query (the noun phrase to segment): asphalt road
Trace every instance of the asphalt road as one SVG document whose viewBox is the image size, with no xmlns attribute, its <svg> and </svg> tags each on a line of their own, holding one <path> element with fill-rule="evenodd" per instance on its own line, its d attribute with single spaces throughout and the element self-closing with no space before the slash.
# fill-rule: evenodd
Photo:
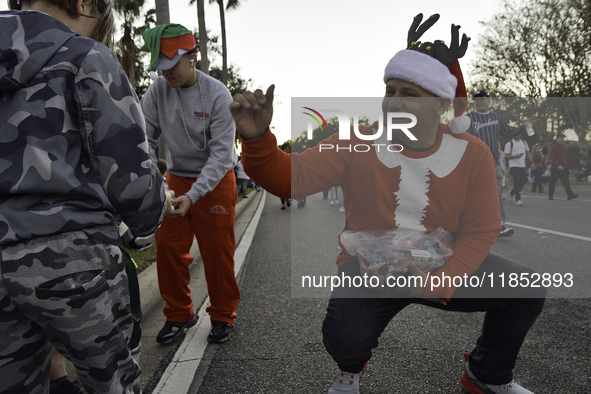
<svg viewBox="0 0 591 394">
<path fill-rule="evenodd" d="M 344 215 L 319 195 L 308 196 L 306 208 L 281 211 L 278 197 L 269 196 L 245 264 L 241 282 L 242 295 L 234 338 L 227 345 L 209 345 L 189 392 L 206 393 L 324 393 L 333 381 L 336 366 L 323 347 L 320 329 L 327 303 L 324 290 L 313 293 L 301 289 L 299 274 L 335 273 L 336 236 L 344 223 Z M 591 254 L 591 230 L 589 223 L 591 204 L 591 188 L 580 188 L 578 200 L 566 201 L 563 190 L 557 189 L 554 201 L 548 201 L 547 196 L 526 192 L 523 198 L 525 205 L 520 207 L 505 202 L 507 218 L 516 231 L 513 237 L 499 240 L 492 250 L 535 268 L 541 273 L 573 273 L 576 289 L 551 289 L 542 314 L 530 332 L 521 351 L 515 371 L 515 378 L 529 389 L 541 393 L 588 393 L 591 355 L 591 306 L 589 288 L 589 258 Z M 482 324 L 483 313 L 449 313 L 422 306 L 410 306 L 392 321 L 383 335 L 369 365 L 368 374 L 360 386 L 363 393 L 460 393 L 459 378 L 463 368 L 463 354 L 473 348 Z"/>
</svg>

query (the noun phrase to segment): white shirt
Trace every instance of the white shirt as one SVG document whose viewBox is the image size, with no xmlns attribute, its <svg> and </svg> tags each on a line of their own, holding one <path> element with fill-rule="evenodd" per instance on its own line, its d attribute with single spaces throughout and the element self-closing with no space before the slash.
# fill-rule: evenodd
<svg viewBox="0 0 591 394">
<path fill-rule="evenodd" d="M 517 155 L 522 153 L 522 156 L 512 159 L 508 159 L 509 167 L 519 167 L 526 168 L 526 152 L 529 152 L 529 148 L 526 141 L 521 139 L 517 140 L 513 139 L 507 143 L 504 150 L 505 155 Z"/>
</svg>

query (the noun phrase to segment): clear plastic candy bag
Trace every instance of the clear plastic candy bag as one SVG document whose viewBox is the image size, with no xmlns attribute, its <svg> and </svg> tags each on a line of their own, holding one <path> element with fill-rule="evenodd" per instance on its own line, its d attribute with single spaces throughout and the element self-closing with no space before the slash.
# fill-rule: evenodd
<svg viewBox="0 0 591 394">
<path fill-rule="evenodd" d="M 450 233 L 440 227 L 429 235 L 422 232 L 404 229 L 382 230 L 346 231 L 341 234 L 341 242 L 349 254 L 358 258 L 362 275 L 366 274 L 370 277 L 375 276 L 379 278 L 379 283 L 383 285 L 389 276 L 397 276 L 407 273 L 409 264 L 414 263 L 423 273 L 431 272 L 444 265 L 447 260 L 453 253 L 453 241 Z"/>
</svg>

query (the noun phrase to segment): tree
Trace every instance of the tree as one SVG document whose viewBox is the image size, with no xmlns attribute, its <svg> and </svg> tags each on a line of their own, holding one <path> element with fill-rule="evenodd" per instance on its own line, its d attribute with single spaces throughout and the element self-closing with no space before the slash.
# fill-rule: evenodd
<svg viewBox="0 0 591 394">
<path fill-rule="evenodd" d="M 246 79 L 239 74 L 239 69 L 235 65 L 231 65 L 227 71 L 227 87 L 230 92 L 232 96 L 243 93 L 248 90 L 249 90 L 252 84 L 252 79 Z M 214 78 L 219 80 L 223 72 L 221 68 L 217 66 L 213 66 L 210 71 L 210 75 Z"/>
<path fill-rule="evenodd" d="M 170 23 L 170 17 L 169 4 L 168 0 L 155 0 L 156 18 L 156 24 L 158 25 Z"/>
<path fill-rule="evenodd" d="M 123 32 L 121 39 L 117 42 L 115 51 L 119 61 L 131 84 L 136 90 L 142 83 L 143 65 L 140 59 L 142 51 L 140 46 L 136 46 L 135 39 L 142 34 L 138 29 L 133 26 L 134 21 L 140 16 L 145 0 L 116 0 L 113 5 L 115 11 L 123 16 L 122 32 Z M 146 16 L 146 21 L 153 20 L 153 13 L 148 12 Z"/>
<path fill-rule="evenodd" d="M 227 49 L 226 27 L 225 22 L 225 10 L 236 9 L 240 4 L 240 0 L 228 0 L 225 9 L 223 0 L 210 0 L 209 2 L 210 4 L 216 2 L 219 7 L 221 29 L 222 43 L 222 69 L 221 82 L 227 85 L 228 80 Z"/>
<path fill-rule="evenodd" d="M 246 79 L 239 74 L 239 69 L 233 65 L 231 65 L 228 71 L 228 79 L 227 86 L 230 93 L 233 97 L 236 94 L 243 93 L 246 91 L 251 89 L 252 81 L 251 79 Z M 222 69 L 218 66 L 213 66 L 210 70 L 210 76 L 214 78 L 219 80 L 222 74 Z M 237 147 L 240 141 L 237 129 L 236 131 L 235 140 L 235 144 Z"/>
<path fill-rule="evenodd" d="M 209 72 L 208 47 L 208 39 L 206 26 L 205 19 L 205 15 L 204 0 L 197 0 L 198 27 L 198 37 L 200 56 L 200 70 L 208 75 Z M 196 0 L 191 0 L 190 4 L 192 4 Z"/>
<path fill-rule="evenodd" d="M 591 128 L 591 109 L 585 105 L 574 104 L 565 99 L 545 103 L 545 97 L 578 97 L 591 96 L 591 54 L 589 50 L 591 42 L 591 3 L 587 0 L 533 0 L 529 2 L 521 2 L 514 0 L 505 0 L 502 11 L 483 23 L 484 29 L 480 42 L 476 45 L 477 59 L 471 66 L 475 87 L 487 89 L 495 95 L 505 97 L 532 97 L 538 100 L 538 109 L 542 115 L 536 126 L 537 132 L 546 134 L 557 119 L 559 124 L 552 132 L 570 127 L 574 129 L 582 146 Z"/>
<path fill-rule="evenodd" d="M 327 130 L 325 126 L 314 128 L 312 132 L 313 138 L 308 140 L 308 135 L 307 131 L 303 131 L 298 137 L 293 140 L 291 146 L 292 152 L 300 153 L 304 151 L 309 148 L 315 147 L 320 142 L 327 138 L 333 134 L 338 132 L 339 126 L 338 117 L 330 118 L 326 120 L 328 128 Z"/>
</svg>

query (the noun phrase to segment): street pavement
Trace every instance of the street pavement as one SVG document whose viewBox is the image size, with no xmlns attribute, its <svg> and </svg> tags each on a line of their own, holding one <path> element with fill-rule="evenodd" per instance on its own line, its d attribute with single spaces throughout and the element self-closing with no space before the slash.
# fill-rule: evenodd
<svg viewBox="0 0 591 394">
<path fill-rule="evenodd" d="M 326 290 L 302 291 L 299 275 L 303 272 L 316 275 L 336 273 L 336 236 L 344 224 L 344 214 L 317 194 L 309 197 L 305 208 L 281 211 L 278 197 L 268 196 L 240 276 L 241 297 L 233 340 L 224 345 L 208 345 L 193 376 L 182 375 L 175 378 L 191 380 L 188 393 L 324 393 L 332 382 L 336 367 L 322 345 L 321 326 L 327 305 Z M 589 393 L 591 353 L 590 328 L 589 258 L 591 254 L 591 229 L 589 225 L 589 212 L 591 208 L 591 188 L 581 186 L 575 190 L 581 195 L 578 200 L 566 201 L 564 191 L 558 188 L 552 202 L 544 195 L 525 192 L 523 207 L 504 202 L 508 220 L 515 229 L 514 237 L 500 239 L 492 250 L 535 268 L 541 273 L 573 273 L 576 290 L 551 289 L 542 313 L 526 339 L 515 368 L 515 378 L 532 391 L 542 393 Z M 463 368 L 463 354 L 473 348 L 482 324 L 483 313 L 450 313 L 414 304 L 394 318 L 380 339 L 380 344 L 370 361 L 367 375 L 360 385 L 362 393 L 460 393 L 459 379 Z M 168 392 L 162 387 L 157 392 Z"/>
</svg>

